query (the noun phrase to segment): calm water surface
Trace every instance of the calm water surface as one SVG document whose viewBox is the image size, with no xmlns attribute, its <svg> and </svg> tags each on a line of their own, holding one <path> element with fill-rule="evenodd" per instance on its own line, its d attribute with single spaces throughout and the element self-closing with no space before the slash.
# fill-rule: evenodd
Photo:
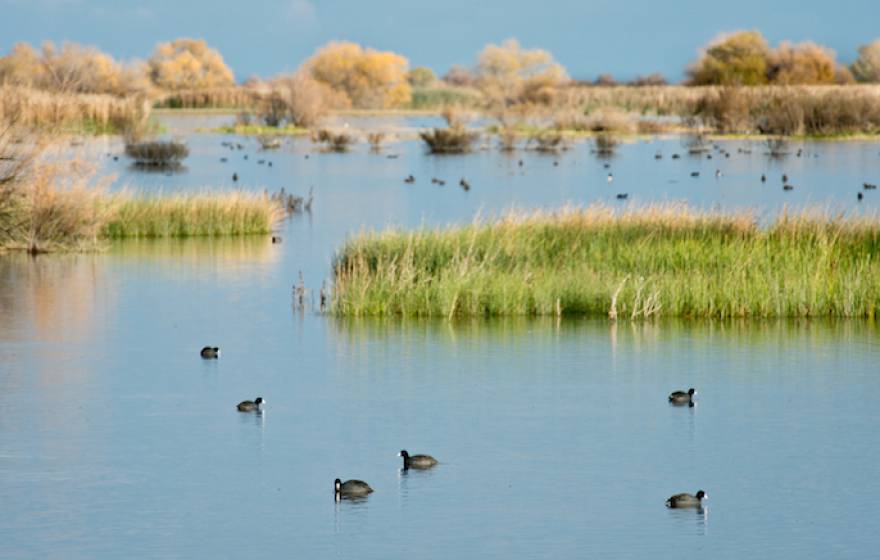
<svg viewBox="0 0 880 560">
<path fill-rule="evenodd" d="M 363 146 L 346 155 L 316 153 L 308 141 L 297 140 L 272 154 L 223 150 L 218 136 L 191 136 L 188 171 L 172 175 L 136 173 L 104 154 L 119 151 L 113 141 L 88 147 L 123 184 L 135 189 L 189 190 L 218 184 L 232 188 L 231 171 L 237 170 L 246 188 L 315 192 L 315 210 L 284 222 L 281 246 L 262 238 L 118 243 L 103 254 L 0 258 L 0 493 L 0 558 L 226 557 L 241 554 L 352 558 L 449 557 L 567 558 L 588 556 L 676 558 L 692 552 L 720 558 L 861 558 L 876 555 L 875 519 L 880 515 L 876 423 L 880 389 L 877 325 L 862 321 L 608 323 L 603 320 L 396 321 L 338 320 L 291 308 L 291 288 L 301 270 L 313 294 L 327 276 L 333 249 L 359 228 L 468 221 L 479 212 L 606 200 L 622 190 L 638 201 L 688 200 L 700 206 L 772 211 L 784 204 L 820 202 L 853 212 L 860 183 L 878 175 L 877 144 L 806 144 L 820 157 L 771 161 L 756 150 L 724 161 L 724 177 L 715 179 L 716 160 L 667 158 L 682 147 L 676 139 L 626 145 L 612 161 L 614 184 L 584 144 L 559 157 L 481 152 L 465 157 L 428 158 L 414 141 L 389 145 L 397 160 L 367 153 Z M 331 483 L 335 477 L 366 479 L 377 491 L 361 502 L 334 503 Z M 703 488 L 711 496 L 704 511 L 669 511 L 662 505 L 670 494 Z M 399 449 L 435 455 L 442 463 L 429 472 L 400 472 Z M 669 391 L 697 386 L 699 406 L 692 409 L 667 406 Z M 260 395 L 269 403 L 263 415 L 238 414 L 233 405 Z M 219 361 L 201 361 L 197 351 L 208 343 L 223 348 Z M 799 188 L 786 194 L 775 176 L 784 169 Z M 462 175 L 475 186 L 468 194 L 454 186 Z M 431 175 L 448 179 L 445 188 L 430 184 Z M 762 171 L 773 177 L 763 188 L 756 178 Z M 861 209 L 878 207 L 869 191 Z M 415 186 L 401 183 L 409 172 L 418 177 Z"/>
</svg>

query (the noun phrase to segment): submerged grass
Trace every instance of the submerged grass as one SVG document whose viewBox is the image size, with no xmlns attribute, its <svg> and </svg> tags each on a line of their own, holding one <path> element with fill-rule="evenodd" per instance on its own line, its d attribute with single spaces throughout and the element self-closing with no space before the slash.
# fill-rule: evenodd
<svg viewBox="0 0 880 560">
<path fill-rule="evenodd" d="M 660 316 L 695 317 L 874 317 L 880 300 L 880 221 L 875 217 L 847 217 L 816 211 L 779 215 L 772 223 L 760 227 L 752 214 L 705 213 L 675 204 L 614 211 L 608 207 L 568 208 L 555 213 L 510 214 L 498 220 L 451 228 L 362 234 L 348 241 L 336 255 L 331 312 L 341 316 L 425 316 L 594 315 L 633 319 Z"/>
</svg>

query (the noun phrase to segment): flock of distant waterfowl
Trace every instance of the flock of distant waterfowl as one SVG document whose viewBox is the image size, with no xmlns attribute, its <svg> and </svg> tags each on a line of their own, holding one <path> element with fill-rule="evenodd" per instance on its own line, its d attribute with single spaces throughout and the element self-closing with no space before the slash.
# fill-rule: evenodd
<svg viewBox="0 0 880 560">
<path fill-rule="evenodd" d="M 354 479 L 343 482 L 338 477 L 334 482 L 334 496 L 335 500 L 364 498 L 374 491 L 365 481 Z M 407 450 L 401 450 L 398 455 L 403 461 L 403 470 L 416 469 L 422 470 L 431 468 L 440 463 L 432 455 L 422 454 L 410 455 Z M 670 508 L 702 508 L 702 500 L 707 499 L 708 495 L 703 490 L 699 490 L 693 495 L 686 493 L 677 494 L 670 497 L 666 502 L 666 506 Z M 695 388 L 691 388 L 687 391 L 675 391 L 669 395 L 668 400 L 671 405 L 694 407 L 695 403 L 693 398 L 696 394 Z M 236 411 L 248 413 L 261 413 L 266 402 L 262 397 L 258 397 L 253 400 L 245 400 L 236 405 Z M 200 356 L 204 359 L 218 359 L 220 355 L 219 347 L 207 346 L 201 349 Z"/>
<path fill-rule="evenodd" d="M 221 145 L 231 150 L 242 150 L 246 147 L 242 144 L 229 141 L 222 141 Z M 790 183 L 788 175 L 783 172 L 782 179 L 782 190 L 791 191 L 795 189 L 794 185 Z M 719 144 L 715 144 L 711 147 L 725 158 L 731 158 L 731 152 L 724 149 Z M 470 184 L 463 176 L 457 184 L 466 192 L 472 188 Z M 416 183 L 415 175 L 409 174 L 404 178 L 403 183 L 412 184 Z M 430 183 L 442 186 L 447 183 L 444 179 L 433 177 Z M 862 190 L 876 190 L 877 184 L 865 182 Z M 621 192 L 616 194 L 617 200 L 625 200 L 629 199 L 629 193 Z M 272 167 L 273 163 L 261 158 L 257 163 Z M 606 179 L 609 185 L 614 181 L 613 173 L 609 171 Z M 655 161 L 663 159 L 663 153 L 658 150 L 654 156 Z M 232 176 L 232 182 L 239 182 L 239 174 L 235 171 Z M 738 148 L 739 153 L 751 154 L 751 149 Z M 716 169 L 715 177 L 720 179 L 723 175 L 722 169 Z M 865 195 L 860 190 L 857 194 L 857 200 L 862 201 Z M 672 153 L 671 159 L 677 160 L 681 158 L 680 153 Z M 700 171 L 691 171 L 690 176 L 696 178 L 700 176 Z M 799 148 L 795 154 L 799 158 L 804 155 L 803 149 Z M 766 183 L 767 179 L 766 174 L 761 174 L 760 179 L 761 183 Z M 398 154 L 387 154 L 387 159 L 396 159 Z M 704 150 L 691 153 L 699 158 Z M 713 159 L 713 153 L 706 153 L 706 159 Z M 524 161 L 519 158 L 518 167 L 524 167 Z M 221 157 L 220 161 L 224 163 L 228 161 L 228 157 Z M 609 170 L 611 164 L 605 161 L 604 167 Z M 558 166 L 559 162 L 554 160 L 553 165 Z M 244 154 L 244 159 L 248 160 L 248 155 Z M 305 154 L 305 159 L 309 159 L 309 155 Z M 819 157 L 816 153 L 812 157 Z"/>
</svg>

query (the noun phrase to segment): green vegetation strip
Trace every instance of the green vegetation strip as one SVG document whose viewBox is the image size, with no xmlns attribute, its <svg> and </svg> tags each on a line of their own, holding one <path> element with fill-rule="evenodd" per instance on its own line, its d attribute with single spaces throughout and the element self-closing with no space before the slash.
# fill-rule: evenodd
<svg viewBox="0 0 880 560">
<path fill-rule="evenodd" d="M 553 213 L 512 214 L 497 220 L 458 227 L 362 234 L 349 240 L 335 256 L 332 312 L 342 316 L 429 316 L 592 315 L 628 318 L 659 316 L 698 317 L 874 317 L 880 300 L 880 221 L 875 217 L 832 216 L 821 211 L 781 214 L 771 223 L 760 227 L 751 214 L 704 213 L 684 206 L 667 205 L 615 211 L 602 205 Z"/>
<path fill-rule="evenodd" d="M 144 237 L 148 238 L 260 234 L 269 233 L 281 217 L 282 209 L 267 197 L 257 194 L 232 192 L 230 193 L 158 196 L 142 196 L 118 195 L 112 204 L 115 208 L 102 229 L 102 237 L 113 239 Z"/>
</svg>

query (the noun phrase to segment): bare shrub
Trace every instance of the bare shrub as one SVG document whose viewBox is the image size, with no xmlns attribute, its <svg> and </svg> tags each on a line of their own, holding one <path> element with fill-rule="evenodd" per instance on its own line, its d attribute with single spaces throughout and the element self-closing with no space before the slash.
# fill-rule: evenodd
<svg viewBox="0 0 880 560">
<path fill-rule="evenodd" d="M 125 154 L 133 159 L 136 165 L 151 167 L 177 167 L 189 154 L 188 147 L 184 143 L 172 140 L 168 141 L 153 140 L 149 141 L 135 141 L 128 139 L 125 145 Z"/>
<path fill-rule="evenodd" d="M 323 128 L 322 130 L 312 133 L 311 140 L 315 143 L 323 144 L 327 150 L 341 153 L 347 151 L 349 147 L 354 141 L 354 137 L 348 133 L 342 132 L 337 133 Z"/>
<path fill-rule="evenodd" d="M 435 128 L 429 131 L 424 131 L 420 132 L 420 136 L 428 146 L 430 152 L 437 154 L 444 154 L 465 153 L 471 150 L 473 144 L 477 139 L 479 135 L 477 133 L 467 130 L 463 125 L 457 125 L 446 128 Z"/>
</svg>

